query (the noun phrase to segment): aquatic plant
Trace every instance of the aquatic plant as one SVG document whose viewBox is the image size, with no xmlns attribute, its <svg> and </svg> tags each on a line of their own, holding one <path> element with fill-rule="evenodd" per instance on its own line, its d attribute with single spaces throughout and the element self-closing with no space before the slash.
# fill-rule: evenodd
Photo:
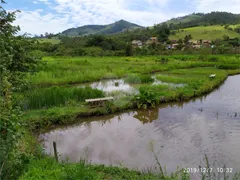
<svg viewBox="0 0 240 180">
<path fill-rule="evenodd" d="M 127 83 L 132 84 L 143 84 L 152 82 L 155 80 L 149 75 L 144 75 L 134 74 L 130 74 L 123 80 Z"/>
<path fill-rule="evenodd" d="M 94 98 L 104 97 L 104 93 L 101 90 L 93 89 L 90 87 L 80 88 L 62 87 L 52 86 L 54 87 L 46 88 L 42 88 L 36 89 L 32 91 L 26 92 L 24 95 L 24 100 L 21 102 L 22 106 L 25 110 L 34 109 L 49 108 L 49 107 L 65 105 L 72 104 L 80 102 L 83 102 L 85 99 Z"/>
</svg>

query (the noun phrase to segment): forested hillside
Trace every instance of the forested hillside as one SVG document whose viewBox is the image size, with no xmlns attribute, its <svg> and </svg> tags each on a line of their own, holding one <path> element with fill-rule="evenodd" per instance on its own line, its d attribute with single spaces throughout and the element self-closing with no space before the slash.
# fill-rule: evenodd
<svg viewBox="0 0 240 180">
<path fill-rule="evenodd" d="M 81 36 L 93 34 L 105 34 L 103 35 L 119 33 L 124 31 L 133 29 L 137 28 L 141 28 L 141 26 L 122 20 L 121 20 L 112 24 L 106 25 L 88 25 L 80 27 L 68 29 L 68 30 L 62 32 L 61 35 L 74 36 Z"/>
</svg>

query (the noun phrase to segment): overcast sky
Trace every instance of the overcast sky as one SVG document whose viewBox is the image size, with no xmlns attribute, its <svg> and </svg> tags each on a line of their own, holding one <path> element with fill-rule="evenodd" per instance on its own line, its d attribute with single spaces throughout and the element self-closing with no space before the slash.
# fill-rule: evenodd
<svg viewBox="0 0 240 180">
<path fill-rule="evenodd" d="M 27 32 L 33 34 L 39 34 L 47 32 L 56 33 L 61 32 L 69 28 L 92 24 L 109 24 L 122 19 L 144 26 L 150 26 L 162 22 L 171 18 L 189 14 L 194 12 L 198 12 L 225 11 L 235 13 L 240 13 L 240 0 L 6 0 L 8 4 L 3 5 L 6 10 L 14 10 L 18 9 L 22 11 L 19 13 L 15 24 L 20 25 L 21 29 L 21 32 Z"/>
</svg>

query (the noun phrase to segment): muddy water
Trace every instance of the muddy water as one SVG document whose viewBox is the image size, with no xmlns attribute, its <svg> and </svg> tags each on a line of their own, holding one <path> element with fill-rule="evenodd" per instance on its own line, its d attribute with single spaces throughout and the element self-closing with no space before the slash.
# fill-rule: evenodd
<svg viewBox="0 0 240 180">
<path fill-rule="evenodd" d="M 221 167 L 226 164 L 230 168 L 234 168 L 234 171 L 240 171 L 240 75 L 229 77 L 219 89 L 204 97 L 184 103 L 175 103 L 162 105 L 155 109 L 147 111 L 135 111 L 107 116 L 101 117 L 95 117 L 86 119 L 87 123 L 54 130 L 46 134 L 41 135 L 46 153 L 53 154 L 52 144 L 53 140 L 57 142 L 58 151 L 62 158 L 72 162 L 78 161 L 80 157 L 90 159 L 93 163 L 110 164 L 117 165 L 121 164 L 131 168 L 145 168 L 156 164 L 153 154 L 150 147 L 152 146 L 162 165 L 170 172 L 176 170 L 177 166 L 196 168 L 203 163 L 203 158 L 205 153 L 214 167 Z"/>
</svg>

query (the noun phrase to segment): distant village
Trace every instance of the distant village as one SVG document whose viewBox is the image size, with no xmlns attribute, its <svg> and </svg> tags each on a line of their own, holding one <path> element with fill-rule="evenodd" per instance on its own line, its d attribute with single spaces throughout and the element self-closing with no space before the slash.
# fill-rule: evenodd
<svg viewBox="0 0 240 180">
<path fill-rule="evenodd" d="M 213 45 L 211 40 L 189 40 L 187 44 L 182 42 L 180 44 L 179 40 L 169 40 L 169 41 L 167 44 L 166 42 L 164 43 L 159 42 L 157 37 L 152 37 L 145 41 L 145 42 L 138 40 L 133 40 L 132 43 L 133 48 L 142 48 L 144 46 L 148 46 L 153 44 L 160 45 L 165 45 L 166 49 L 168 50 L 175 49 L 179 49 L 180 46 L 182 46 L 183 51 L 186 45 L 187 45 L 193 48 L 194 49 L 199 49 L 203 47 L 209 47 L 213 48 L 215 46 Z"/>
</svg>

